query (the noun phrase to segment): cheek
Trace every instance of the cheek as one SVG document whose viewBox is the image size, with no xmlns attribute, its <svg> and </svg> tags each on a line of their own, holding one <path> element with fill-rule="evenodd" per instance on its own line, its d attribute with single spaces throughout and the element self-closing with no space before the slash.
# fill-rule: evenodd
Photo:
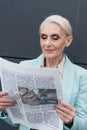
<svg viewBox="0 0 87 130">
<path fill-rule="evenodd" d="M 44 43 L 41 39 L 40 41 L 40 44 L 41 48 L 44 47 Z"/>
<path fill-rule="evenodd" d="M 43 51 L 44 46 L 42 42 L 40 42 L 40 46 Z"/>
<path fill-rule="evenodd" d="M 56 47 L 56 53 L 63 52 L 65 47 L 64 45 L 60 45 Z"/>
</svg>

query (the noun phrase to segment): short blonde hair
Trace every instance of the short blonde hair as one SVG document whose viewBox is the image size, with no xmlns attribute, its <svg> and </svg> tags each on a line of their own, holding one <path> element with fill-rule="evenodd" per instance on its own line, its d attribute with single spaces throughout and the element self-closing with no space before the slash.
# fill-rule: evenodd
<svg viewBox="0 0 87 130">
<path fill-rule="evenodd" d="M 65 32 L 67 36 L 72 36 L 72 28 L 69 21 L 65 18 L 59 15 L 52 15 L 48 17 L 40 24 L 40 29 L 42 25 L 43 26 L 44 23 L 55 23 L 61 26 L 64 31 Z"/>
</svg>

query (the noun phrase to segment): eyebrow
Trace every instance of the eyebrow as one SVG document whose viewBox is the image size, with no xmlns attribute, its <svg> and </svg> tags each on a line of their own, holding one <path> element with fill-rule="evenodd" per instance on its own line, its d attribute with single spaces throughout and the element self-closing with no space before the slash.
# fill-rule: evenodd
<svg viewBox="0 0 87 130">
<path fill-rule="evenodd" d="M 59 36 L 61 35 L 57 33 L 53 33 L 55 34 L 52 34 L 52 36 Z"/>
<path fill-rule="evenodd" d="M 44 33 L 39 33 L 42 35 L 47 35 Z"/>
<path fill-rule="evenodd" d="M 57 33 L 53 33 L 52 35 L 51 33 L 51 36 L 55 36 L 55 35 L 59 36 L 61 35 Z M 43 35 L 47 35 L 48 34 L 42 33 L 39 34 Z"/>
</svg>

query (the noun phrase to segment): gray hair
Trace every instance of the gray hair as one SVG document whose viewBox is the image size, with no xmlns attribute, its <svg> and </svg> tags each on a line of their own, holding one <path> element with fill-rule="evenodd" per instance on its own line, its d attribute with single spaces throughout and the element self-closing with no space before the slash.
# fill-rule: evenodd
<svg viewBox="0 0 87 130">
<path fill-rule="evenodd" d="M 65 32 L 67 36 L 72 36 L 72 28 L 69 21 L 65 18 L 59 15 L 52 15 L 48 17 L 40 24 L 40 29 L 42 25 L 43 26 L 44 23 L 55 23 L 61 26 L 64 31 Z"/>
</svg>

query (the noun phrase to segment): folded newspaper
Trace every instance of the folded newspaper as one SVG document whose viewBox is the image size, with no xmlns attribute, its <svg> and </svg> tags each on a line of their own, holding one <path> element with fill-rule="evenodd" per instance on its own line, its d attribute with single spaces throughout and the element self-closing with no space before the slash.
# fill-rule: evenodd
<svg viewBox="0 0 87 130">
<path fill-rule="evenodd" d="M 33 128 L 41 130 L 63 130 L 63 124 L 61 120 L 58 115 L 54 109 L 54 105 L 58 103 L 58 101 L 62 99 L 61 84 L 59 78 L 59 73 L 57 68 L 49 69 L 51 68 L 33 68 L 23 67 L 22 65 L 0 58 L 0 71 L 2 90 L 9 93 L 8 94 L 7 98 L 8 97 L 12 98 L 17 103 L 12 107 L 8 108 L 7 111 L 13 123 L 22 124 L 23 124 L 30 128 Z"/>
</svg>

